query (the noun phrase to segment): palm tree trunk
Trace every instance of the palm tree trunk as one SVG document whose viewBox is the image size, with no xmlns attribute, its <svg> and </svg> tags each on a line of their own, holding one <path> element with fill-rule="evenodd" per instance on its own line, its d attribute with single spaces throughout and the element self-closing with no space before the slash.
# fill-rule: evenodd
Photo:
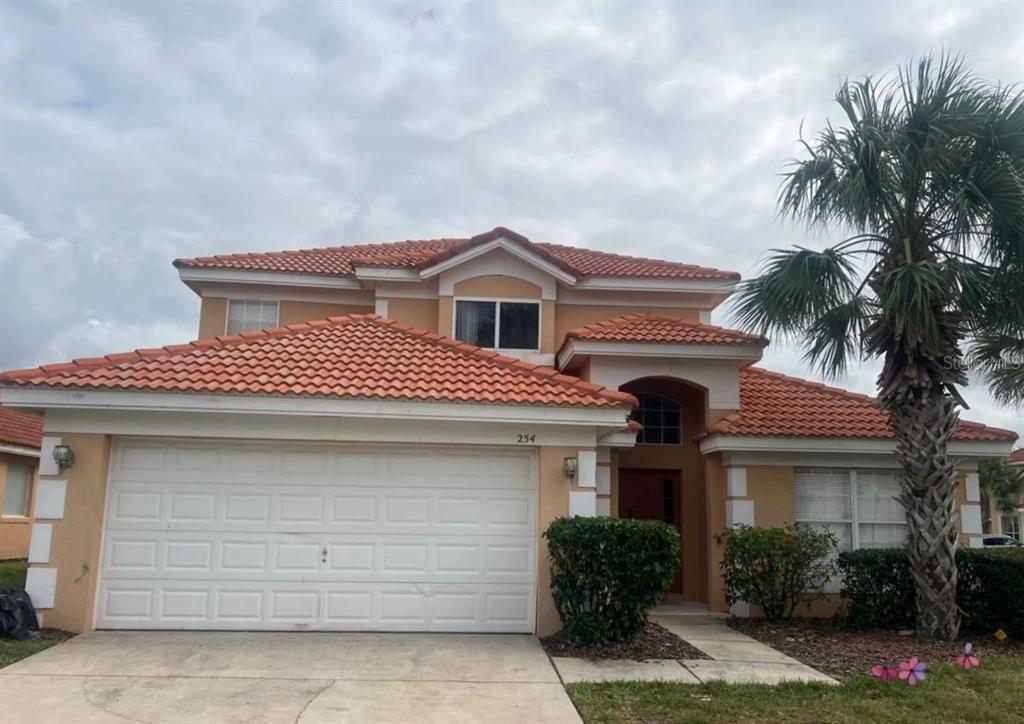
<svg viewBox="0 0 1024 724">
<path fill-rule="evenodd" d="M 955 556 L 957 542 L 955 499 L 956 491 L 955 466 L 947 457 L 948 443 L 958 423 L 957 402 L 947 394 L 933 390 L 930 394 L 896 403 L 890 407 L 891 425 L 897 440 L 896 454 L 903 468 L 900 500 L 906 511 L 909 530 L 908 553 L 917 593 L 917 634 L 926 639 L 954 640 L 959 633 L 960 613 L 956 600 L 957 574 Z"/>
</svg>

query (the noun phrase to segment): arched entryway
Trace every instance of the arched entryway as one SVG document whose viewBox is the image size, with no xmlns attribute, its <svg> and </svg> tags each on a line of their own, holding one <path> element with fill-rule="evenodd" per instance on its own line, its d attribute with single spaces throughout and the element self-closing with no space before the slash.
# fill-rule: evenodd
<svg viewBox="0 0 1024 724">
<path fill-rule="evenodd" d="M 644 378 L 629 382 L 619 388 L 637 396 L 641 406 L 632 414 L 645 428 L 638 434 L 636 447 L 617 450 L 618 488 L 617 492 L 618 516 L 659 520 L 677 526 L 682 540 L 681 564 L 671 591 L 686 601 L 707 602 L 707 526 L 704 460 L 694 439 L 707 425 L 707 393 L 704 388 L 682 380 L 667 378 Z"/>
</svg>

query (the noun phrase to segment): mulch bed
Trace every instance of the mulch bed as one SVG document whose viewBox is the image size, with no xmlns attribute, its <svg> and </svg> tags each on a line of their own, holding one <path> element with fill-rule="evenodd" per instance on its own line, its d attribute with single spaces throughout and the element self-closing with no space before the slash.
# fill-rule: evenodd
<svg viewBox="0 0 1024 724">
<path fill-rule="evenodd" d="M 594 659 L 625 659 L 639 661 L 649 659 L 708 659 L 708 656 L 659 625 L 649 621 L 641 634 L 632 641 L 615 643 L 605 646 L 584 646 L 573 643 L 556 634 L 540 640 L 549 656 Z"/>
<path fill-rule="evenodd" d="M 984 660 L 987 655 L 1007 656 L 1024 659 L 1024 642 L 1007 640 L 999 643 L 992 635 L 963 635 L 958 643 L 922 641 L 912 634 L 904 635 L 890 631 L 857 631 L 844 628 L 844 622 L 830 619 L 796 619 L 787 623 L 772 624 L 760 619 L 729 619 L 727 623 L 735 629 L 784 653 L 824 673 L 839 679 L 868 674 L 872 666 L 879 665 L 893 666 L 915 655 L 926 662 L 941 661 L 952 662 L 962 651 L 963 643 L 970 641 L 974 644 L 974 651 Z"/>
</svg>

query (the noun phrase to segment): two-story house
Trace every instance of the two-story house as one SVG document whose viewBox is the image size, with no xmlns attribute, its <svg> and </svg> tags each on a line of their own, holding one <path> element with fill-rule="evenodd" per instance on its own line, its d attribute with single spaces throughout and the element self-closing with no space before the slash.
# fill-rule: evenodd
<svg viewBox="0 0 1024 724">
<path fill-rule="evenodd" d="M 740 279 L 734 272 L 531 241 L 501 227 L 474 237 L 178 259 L 180 279 L 201 298 L 198 341 L 7 373 L 1 378 L 3 403 L 46 411 L 43 465 L 35 523 L 47 541 L 29 572 L 29 588 L 48 625 L 79 631 L 91 628 L 488 631 L 549 633 L 558 629 L 542 532 L 557 515 L 608 515 L 662 520 L 679 528 L 683 550 L 673 595 L 719 612 L 725 609 L 715 535 L 727 526 L 798 521 L 831 528 L 846 548 L 900 544 L 904 535 L 891 433 L 871 398 L 756 368 L 767 340 L 711 325 L 710 316 Z M 965 466 L 959 512 L 966 543 L 982 533 L 976 460 L 1008 453 L 1016 434 L 964 421 L 951 448 Z"/>
</svg>

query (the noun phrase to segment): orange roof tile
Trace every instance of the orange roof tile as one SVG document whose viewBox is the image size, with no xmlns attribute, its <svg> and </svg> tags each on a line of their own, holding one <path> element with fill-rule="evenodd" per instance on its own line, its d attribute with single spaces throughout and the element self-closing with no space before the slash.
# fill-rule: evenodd
<svg viewBox="0 0 1024 724">
<path fill-rule="evenodd" d="M 702 432 L 698 440 L 714 435 L 842 438 L 893 438 L 887 416 L 872 397 L 750 366 L 740 373 L 740 411 L 725 417 Z M 953 439 L 964 441 L 1012 441 L 1018 437 L 1015 432 L 961 420 Z"/>
<path fill-rule="evenodd" d="M 1020 448 L 1013 451 L 1008 458 L 1008 461 L 1013 464 L 1024 463 L 1024 448 Z"/>
<path fill-rule="evenodd" d="M 372 315 L 352 315 L 178 345 L 2 373 L 0 383 L 11 385 L 110 390 L 322 397 L 613 408 L 631 409 L 638 404 L 634 396 L 561 374 L 552 368 L 531 364 Z"/>
<path fill-rule="evenodd" d="M 768 344 L 765 338 L 743 332 L 681 319 L 649 314 L 628 314 L 613 319 L 571 330 L 567 333 L 567 337 L 581 340 L 596 341 L 689 344 L 756 344 L 762 346 Z"/>
<path fill-rule="evenodd" d="M 739 279 L 739 275 L 733 272 L 670 261 L 627 256 L 549 243 L 537 243 L 503 227 L 497 227 L 491 231 L 469 238 L 446 238 L 306 249 L 300 250 L 210 256 L 175 260 L 174 265 L 180 268 L 211 268 L 337 276 L 354 276 L 354 266 L 426 268 L 475 246 L 502 237 L 520 244 L 572 274 L 584 276 L 639 277 L 693 279 Z"/>
<path fill-rule="evenodd" d="M 41 440 L 43 429 L 43 418 L 36 414 L 5 407 L 0 407 L 0 444 L 4 443 L 39 449 L 41 445 Z"/>
</svg>

